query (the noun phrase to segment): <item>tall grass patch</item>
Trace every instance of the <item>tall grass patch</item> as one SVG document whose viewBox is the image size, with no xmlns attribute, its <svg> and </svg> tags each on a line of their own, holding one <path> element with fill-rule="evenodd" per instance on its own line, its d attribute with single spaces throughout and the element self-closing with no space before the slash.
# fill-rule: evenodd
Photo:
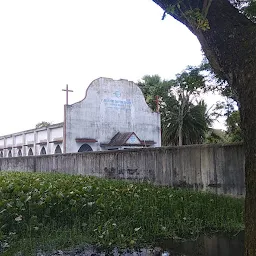
<svg viewBox="0 0 256 256">
<path fill-rule="evenodd" d="M 62 249 L 87 243 L 102 247 L 110 247 L 117 246 L 123 248 L 141 246 L 151 244 L 160 239 L 170 238 L 181 239 L 194 238 L 203 233 L 219 232 L 234 233 L 243 229 L 243 208 L 244 200 L 223 196 L 218 196 L 213 194 L 174 189 L 167 187 L 156 186 L 145 183 L 132 183 L 123 181 L 100 179 L 95 177 L 77 176 L 64 174 L 42 173 L 29 173 L 1 172 L 0 177 L 0 251 L 6 255 L 14 255 L 19 251 L 30 251 L 26 254 L 45 248 L 50 249 Z"/>
</svg>

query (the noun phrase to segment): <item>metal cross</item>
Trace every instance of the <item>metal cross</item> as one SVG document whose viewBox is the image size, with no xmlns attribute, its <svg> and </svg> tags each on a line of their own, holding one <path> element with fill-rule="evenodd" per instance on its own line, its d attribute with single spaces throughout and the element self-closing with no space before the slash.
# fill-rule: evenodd
<svg viewBox="0 0 256 256">
<path fill-rule="evenodd" d="M 69 92 L 73 92 L 73 90 L 69 90 L 68 87 L 68 83 L 66 86 L 66 89 L 63 89 L 61 90 L 66 92 L 66 105 L 68 105 L 68 94 Z"/>
</svg>

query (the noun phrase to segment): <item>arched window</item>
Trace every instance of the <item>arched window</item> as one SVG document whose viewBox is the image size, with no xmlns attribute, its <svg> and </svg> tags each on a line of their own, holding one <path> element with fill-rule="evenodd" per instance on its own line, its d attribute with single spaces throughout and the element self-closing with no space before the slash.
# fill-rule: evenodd
<svg viewBox="0 0 256 256">
<path fill-rule="evenodd" d="M 20 148 L 18 151 L 18 156 L 22 156 L 22 152 Z"/>
<path fill-rule="evenodd" d="M 33 156 L 33 152 L 31 148 L 29 148 L 28 155 L 29 156 Z"/>
<path fill-rule="evenodd" d="M 12 157 L 12 151 L 10 149 L 8 152 L 8 157 Z"/>
<path fill-rule="evenodd" d="M 84 152 L 93 151 L 91 147 L 87 144 L 83 144 L 79 149 L 78 152 Z"/>
<path fill-rule="evenodd" d="M 46 153 L 45 147 L 42 147 L 41 152 L 40 150 L 40 155 L 45 155 Z"/>
<path fill-rule="evenodd" d="M 0 158 L 3 158 L 3 151 L 0 151 Z"/>
<path fill-rule="evenodd" d="M 55 150 L 55 154 L 62 154 L 62 151 L 60 146 L 58 144 Z"/>
</svg>

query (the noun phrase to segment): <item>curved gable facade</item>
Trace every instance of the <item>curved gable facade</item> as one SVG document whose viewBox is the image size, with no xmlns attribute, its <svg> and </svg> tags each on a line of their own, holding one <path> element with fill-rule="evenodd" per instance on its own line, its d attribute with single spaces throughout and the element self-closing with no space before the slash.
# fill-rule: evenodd
<svg viewBox="0 0 256 256">
<path fill-rule="evenodd" d="M 140 89 L 135 83 L 127 80 L 115 80 L 107 78 L 100 78 L 93 81 L 87 89 L 85 98 L 81 101 L 67 106 L 66 113 L 66 119 L 67 125 L 66 130 L 67 152 L 77 152 L 77 148 L 80 148 L 82 144 L 86 142 L 94 151 L 105 150 L 102 145 L 107 145 L 118 132 L 122 133 L 133 132 L 139 137 L 141 141 L 154 141 L 153 146 L 157 147 L 161 146 L 160 118 L 160 114 L 152 111 L 148 106 Z"/>
</svg>

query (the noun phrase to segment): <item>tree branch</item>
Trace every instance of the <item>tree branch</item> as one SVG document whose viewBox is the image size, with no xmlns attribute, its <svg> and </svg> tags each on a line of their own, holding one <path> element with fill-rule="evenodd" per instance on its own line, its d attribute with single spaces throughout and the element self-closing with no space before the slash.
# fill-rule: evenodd
<svg viewBox="0 0 256 256">
<path fill-rule="evenodd" d="M 199 1 L 191 0 L 184 0 L 178 9 L 177 7 L 175 13 L 168 13 L 173 17 L 187 26 L 190 31 L 196 35 L 201 44 L 204 51 L 214 70 L 227 80 L 229 84 L 233 83 L 238 71 L 240 73 L 241 68 L 249 64 L 245 61 L 256 55 L 256 25 L 239 12 L 236 8 L 231 5 L 228 0 L 197 0 Z M 186 12 L 191 11 L 191 7 L 194 9 L 198 8 L 207 15 L 207 19 L 210 29 L 204 31 L 201 29 L 193 25 L 186 16 Z M 177 1 L 173 0 L 152 0 L 165 10 L 167 10 L 168 6 L 177 4 Z M 234 49 L 236 49 L 236 54 L 234 54 Z"/>
</svg>

